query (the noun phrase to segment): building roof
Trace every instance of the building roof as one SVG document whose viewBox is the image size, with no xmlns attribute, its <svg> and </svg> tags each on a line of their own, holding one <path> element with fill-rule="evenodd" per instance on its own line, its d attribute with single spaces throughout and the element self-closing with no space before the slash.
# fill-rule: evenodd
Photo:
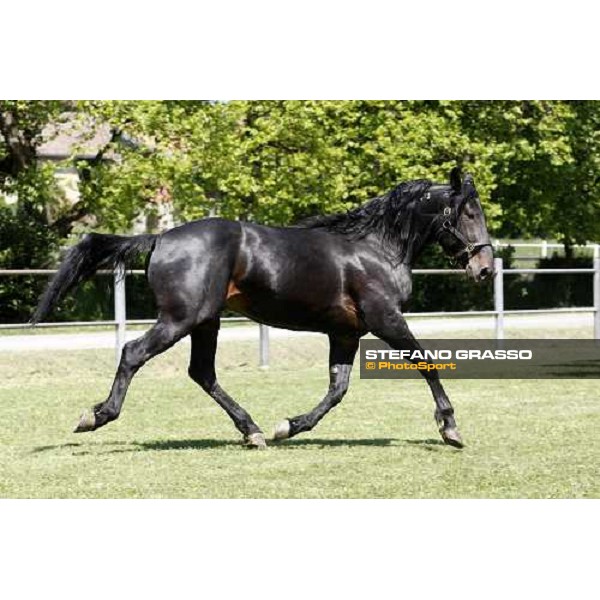
<svg viewBox="0 0 600 600">
<path fill-rule="evenodd" d="M 74 119 L 46 126 L 42 132 L 43 142 L 37 149 L 37 155 L 39 159 L 60 161 L 70 158 L 88 160 L 95 158 L 100 150 L 111 141 L 111 127 L 107 124 L 98 124 L 92 120 L 84 121 L 80 119 Z"/>
</svg>

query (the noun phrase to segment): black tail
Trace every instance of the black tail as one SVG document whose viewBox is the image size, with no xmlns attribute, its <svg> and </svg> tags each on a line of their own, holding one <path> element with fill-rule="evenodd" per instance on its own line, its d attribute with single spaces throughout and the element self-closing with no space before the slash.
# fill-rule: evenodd
<svg viewBox="0 0 600 600">
<path fill-rule="evenodd" d="M 32 317 L 30 323 L 34 325 L 43 320 L 64 296 L 69 291 L 85 280 L 89 278 L 100 268 L 114 268 L 120 264 L 127 266 L 140 254 L 152 251 L 157 237 L 156 235 L 141 235 L 130 237 L 98 234 L 93 233 L 85 236 L 80 243 L 68 250 L 57 272 L 44 292 Z"/>
</svg>

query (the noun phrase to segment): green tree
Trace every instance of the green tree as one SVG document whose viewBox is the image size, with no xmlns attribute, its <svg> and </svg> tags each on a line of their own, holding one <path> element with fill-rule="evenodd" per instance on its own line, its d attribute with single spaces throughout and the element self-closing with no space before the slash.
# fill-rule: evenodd
<svg viewBox="0 0 600 600">
<path fill-rule="evenodd" d="M 599 145 L 600 103 L 593 101 L 572 102 L 552 101 L 506 101 L 502 102 L 464 102 L 461 123 L 464 131 L 474 140 L 480 140 L 484 146 L 477 157 L 492 166 L 493 182 L 490 199 L 501 210 L 496 228 L 499 235 L 508 237 L 535 236 L 560 238 L 566 246 L 600 238 L 600 226 L 598 221 L 599 197 Z"/>
<path fill-rule="evenodd" d="M 159 101 L 105 101 L 64 103 L 2 103 L 2 115 L 13 115 L 13 134 L 8 134 L 6 117 L 0 130 L 0 188 L 4 191 L 22 181 L 34 189 L 46 188 L 45 203 L 53 183 L 40 167 L 32 178 L 32 156 L 44 125 L 65 115 L 110 125 L 111 139 L 95 160 L 78 164 L 83 179 L 81 203 L 61 212 L 55 208 L 50 225 L 66 234 L 81 215 L 95 215 L 101 229 L 125 231 L 139 213 L 148 209 L 157 190 L 165 189 L 172 198 L 177 218 L 182 221 L 214 214 L 275 224 L 287 224 L 308 215 L 348 209 L 406 179 L 427 177 L 444 182 L 451 167 L 458 163 L 474 174 L 492 231 L 501 236 L 545 236 L 561 238 L 567 245 L 600 237 L 598 211 L 600 103 L 596 102 L 530 101 L 246 101 L 217 102 Z"/>
</svg>

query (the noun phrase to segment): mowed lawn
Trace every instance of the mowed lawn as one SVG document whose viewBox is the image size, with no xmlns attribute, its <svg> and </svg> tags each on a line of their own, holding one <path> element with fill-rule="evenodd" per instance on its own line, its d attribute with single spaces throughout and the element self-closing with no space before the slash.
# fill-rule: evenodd
<svg viewBox="0 0 600 600">
<path fill-rule="evenodd" d="M 82 409 L 105 398 L 114 375 L 113 350 L 65 352 L 0 353 L 0 498 L 305 498 L 559 498 L 600 497 L 600 392 L 597 381 L 521 381 L 450 381 L 446 383 L 466 445 L 462 452 L 441 444 L 433 418 L 434 403 L 424 381 L 362 381 L 356 370 L 346 399 L 311 432 L 260 451 L 246 449 L 225 413 L 186 376 L 189 345 L 183 343 L 151 362 L 134 379 L 120 419 L 95 433 L 71 434 Z M 258 370 L 255 342 L 222 343 L 218 358 L 221 384 L 250 412 L 269 437 L 276 421 L 308 411 L 323 397 L 327 384 L 327 342 L 323 336 L 271 341 L 271 369 Z"/>
</svg>

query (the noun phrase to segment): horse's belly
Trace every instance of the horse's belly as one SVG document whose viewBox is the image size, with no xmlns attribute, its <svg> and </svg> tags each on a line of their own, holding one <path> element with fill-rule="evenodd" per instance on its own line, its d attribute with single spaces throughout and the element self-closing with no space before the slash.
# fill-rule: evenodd
<svg viewBox="0 0 600 600">
<path fill-rule="evenodd" d="M 355 305 L 349 298 L 342 297 L 333 302 L 319 304 L 287 298 L 279 298 L 276 294 L 262 293 L 249 294 L 239 289 L 232 281 L 229 285 L 226 301 L 226 308 L 242 314 L 258 322 L 277 327 L 296 330 L 329 332 L 340 331 L 355 331 L 361 328 L 360 321 Z"/>
</svg>

